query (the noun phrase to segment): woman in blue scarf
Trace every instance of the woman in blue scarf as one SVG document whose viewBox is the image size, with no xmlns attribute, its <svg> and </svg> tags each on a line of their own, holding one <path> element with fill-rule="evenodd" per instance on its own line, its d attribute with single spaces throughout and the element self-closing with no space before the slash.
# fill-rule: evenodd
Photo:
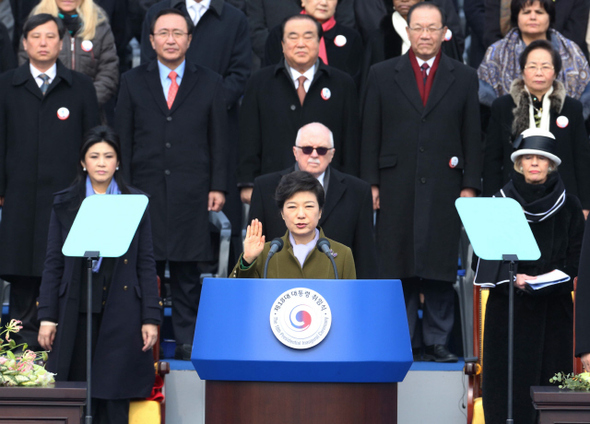
<svg viewBox="0 0 590 424">
<path fill-rule="evenodd" d="M 149 397 L 154 381 L 153 359 L 151 349 L 157 340 L 157 327 L 161 320 L 161 302 L 159 298 L 149 216 L 146 211 L 127 252 L 121 258 L 102 258 L 93 266 L 92 345 L 93 352 L 92 369 L 92 414 L 98 423 L 128 423 L 129 399 Z M 96 127 L 89 132 L 81 149 L 78 177 L 71 187 L 55 194 L 50 223 L 47 252 L 38 302 L 38 318 L 41 323 L 38 338 L 40 345 L 50 352 L 46 369 L 56 373 L 57 381 L 86 381 L 86 336 L 87 290 L 86 271 L 83 258 L 64 257 L 62 247 L 84 198 L 95 195 L 140 194 L 138 190 L 128 186 L 123 182 L 119 171 L 120 147 L 117 135 L 107 127 Z M 110 222 L 96 222 L 97 226 L 108 226 Z"/>
</svg>

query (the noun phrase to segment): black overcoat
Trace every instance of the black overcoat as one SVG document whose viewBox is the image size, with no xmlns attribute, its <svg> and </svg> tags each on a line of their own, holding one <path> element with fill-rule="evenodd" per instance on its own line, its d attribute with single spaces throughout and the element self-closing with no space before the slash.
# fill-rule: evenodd
<svg viewBox="0 0 590 424">
<path fill-rule="evenodd" d="M 0 196 L 5 196 L 0 227 L 0 275 L 41 276 L 43 268 L 53 193 L 69 186 L 76 175 L 80 149 L 85 132 L 99 124 L 98 104 L 92 80 L 87 76 L 68 70 L 57 60 L 57 75 L 44 97 L 31 74 L 28 62 L 16 69 L 0 75 Z M 67 119 L 60 119 L 57 111 L 62 108 L 67 108 L 68 114 Z"/>
<path fill-rule="evenodd" d="M 362 60 L 364 52 L 364 48 L 361 36 L 356 30 L 345 26 L 337 22 L 333 28 L 323 33 L 328 63 L 332 67 L 339 69 L 347 73 L 354 79 L 357 86 L 360 81 L 360 73 Z M 281 41 L 282 41 L 281 25 L 278 25 L 270 31 L 266 42 L 263 66 L 276 65 L 279 61 L 284 59 Z"/>
<path fill-rule="evenodd" d="M 415 276 L 435 280 L 456 281 L 460 221 L 454 203 L 463 188 L 480 189 L 482 145 L 477 93 L 478 81 L 474 70 L 442 54 L 427 104 L 423 106 L 408 53 L 373 66 L 370 72 L 364 101 L 361 162 L 361 177 L 371 184 L 380 187 L 380 209 L 377 220 L 377 246 L 381 261 L 380 270 L 384 277 L 405 278 Z M 449 165 L 453 157 L 459 160 L 454 168 Z"/>
<path fill-rule="evenodd" d="M 578 273 L 578 265 L 584 228 L 584 219 L 578 199 L 568 194 L 564 205 L 556 214 L 542 222 L 529 224 L 541 252 L 541 258 L 535 262 L 519 262 L 517 272 L 535 276 L 559 269 L 569 275 L 572 280 L 553 287 L 542 289 L 533 295 L 515 289 L 514 305 L 514 423 L 533 424 L 537 422 L 530 396 L 530 386 L 550 385 L 549 380 L 556 372 L 571 372 L 573 368 L 572 358 L 573 324 L 572 282 Z M 507 410 L 506 404 L 508 335 L 508 288 L 505 283 L 490 290 L 486 309 L 483 354 L 483 401 L 486 424 L 500 424 L 506 422 Z M 498 280 L 507 279 L 508 275 L 502 275 Z"/>
<path fill-rule="evenodd" d="M 372 197 L 370 186 L 365 182 L 355 177 L 343 173 L 330 167 L 327 179 L 327 192 L 324 205 L 319 223 L 327 237 L 337 241 L 351 248 L 354 258 L 358 278 L 378 278 L 376 250 L 373 235 L 373 220 Z M 256 178 L 250 208 L 249 222 L 256 217 L 263 223 L 263 232 L 266 236 L 266 240 L 270 241 L 277 237 L 281 237 L 286 232 L 286 226 L 274 199 L 274 193 L 283 175 L 293 172 L 294 167 L 282 171 L 261 176 Z"/>
<path fill-rule="evenodd" d="M 557 156 L 562 160 L 559 171 L 568 193 L 578 197 L 584 209 L 590 209 L 590 146 L 582 112 L 582 104 L 577 100 L 566 96 L 560 113 L 553 109 L 550 113 L 550 131 L 555 137 L 557 141 Z M 510 157 L 514 150 L 512 142 L 515 137 L 512 133 L 514 101 L 509 93 L 495 100 L 492 104 L 492 110 L 485 143 L 485 157 L 483 173 L 483 194 L 488 197 L 495 193 L 509 181 L 513 164 Z M 557 119 L 560 115 L 568 118 L 568 125 L 561 129 L 557 124 Z"/>
<path fill-rule="evenodd" d="M 150 395 L 154 380 L 153 356 L 151 351 L 142 352 L 143 343 L 141 328 L 143 322 L 160 323 L 162 304 L 158 295 L 157 278 L 152 246 L 149 212 L 146 212 L 127 252 L 121 258 L 116 258 L 107 299 L 103 309 L 103 315 L 94 353 L 92 367 L 92 396 L 103 399 L 145 398 Z M 75 340 L 79 316 L 80 294 L 80 284 L 86 284 L 84 258 L 63 257 L 62 248 L 85 194 L 85 184 L 80 184 L 56 193 L 51 218 L 45 266 L 38 301 L 38 319 L 53 321 L 59 324 L 47 365 L 48 371 L 57 372 L 56 380 L 62 381 L 67 379 L 75 343 L 86 343 L 86 340 Z M 131 194 L 142 194 L 137 190 L 130 188 Z"/>
<path fill-rule="evenodd" d="M 359 128 L 358 101 L 355 83 L 350 76 L 340 70 L 324 65 L 319 59 L 316 63 L 316 71 L 302 106 L 284 60 L 275 65 L 266 67 L 254 74 L 248 83 L 240 111 L 240 136 L 238 184 L 252 184 L 257 176 L 268 173 L 280 171 L 294 164 L 292 149 L 298 130 L 307 123 L 318 122 L 328 127 L 333 133 L 335 150 L 332 166 L 344 172 L 358 176 Z"/>
<path fill-rule="evenodd" d="M 213 259 L 208 224 L 208 192 L 213 191 L 226 191 L 227 167 L 227 117 L 221 77 L 209 69 L 186 61 L 185 71 L 172 110 L 168 108 L 161 83 L 158 65 L 156 59 L 148 64 L 137 67 L 123 75 L 116 112 L 116 126 L 121 138 L 122 156 L 122 168 L 133 185 L 151 196 L 151 213 L 155 260 L 186 261 L 204 261 Z"/>
</svg>

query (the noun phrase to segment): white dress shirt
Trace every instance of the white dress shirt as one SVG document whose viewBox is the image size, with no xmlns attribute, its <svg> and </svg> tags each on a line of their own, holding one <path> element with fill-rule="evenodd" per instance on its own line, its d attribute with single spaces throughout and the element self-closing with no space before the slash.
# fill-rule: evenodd
<svg viewBox="0 0 590 424">
<path fill-rule="evenodd" d="M 49 78 L 48 83 L 50 86 L 56 76 L 56 71 L 57 67 L 55 63 L 51 68 L 44 72 L 42 72 L 37 69 L 31 64 L 30 65 L 30 71 L 38 86 L 40 88 L 43 83 L 43 79 L 39 78 L 39 75 L 44 74 L 48 76 Z"/>
</svg>

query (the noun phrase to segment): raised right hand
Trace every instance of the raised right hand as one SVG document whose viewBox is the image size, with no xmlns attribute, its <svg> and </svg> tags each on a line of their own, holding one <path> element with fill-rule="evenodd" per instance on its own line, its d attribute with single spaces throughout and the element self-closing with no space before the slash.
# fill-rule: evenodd
<svg viewBox="0 0 590 424">
<path fill-rule="evenodd" d="M 246 236 L 244 242 L 244 252 L 243 257 L 245 261 L 251 264 L 260 254 L 263 250 L 265 242 L 265 237 L 262 233 L 262 223 L 258 219 L 254 219 L 251 223 L 247 228 Z"/>
</svg>

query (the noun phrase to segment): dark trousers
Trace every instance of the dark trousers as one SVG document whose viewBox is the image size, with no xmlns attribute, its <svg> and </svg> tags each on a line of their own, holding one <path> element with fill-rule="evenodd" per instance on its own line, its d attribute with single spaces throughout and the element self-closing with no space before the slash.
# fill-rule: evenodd
<svg viewBox="0 0 590 424">
<path fill-rule="evenodd" d="M 177 345 L 185 344 L 192 345 L 196 320 L 201 291 L 200 274 L 206 271 L 208 263 L 202 262 L 179 262 L 169 261 L 170 280 L 170 284 L 172 303 L 172 325 Z M 163 283 L 165 270 L 166 261 L 156 261 L 158 275 Z"/>
<path fill-rule="evenodd" d="M 409 328 L 413 348 L 418 348 L 423 345 L 428 346 L 441 344 L 446 346 L 454 323 L 454 294 L 453 283 L 444 281 L 428 280 L 416 277 L 402 280 L 405 301 Z M 418 320 L 418 311 L 420 304 L 420 293 L 424 294 L 424 299 L 422 325 L 422 340 L 414 337 Z"/>
<path fill-rule="evenodd" d="M 28 349 L 36 351 L 42 350 L 38 343 L 38 339 L 39 323 L 37 319 L 37 308 L 36 303 L 41 282 L 41 277 L 16 276 L 11 276 L 6 279 L 10 282 L 9 311 L 10 319 L 14 319 L 22 321 L 23 328 L 17 333 L 11 333 L 11 337 L 19 344 L 24 343 L 28 343 Z"/>
</svg>

